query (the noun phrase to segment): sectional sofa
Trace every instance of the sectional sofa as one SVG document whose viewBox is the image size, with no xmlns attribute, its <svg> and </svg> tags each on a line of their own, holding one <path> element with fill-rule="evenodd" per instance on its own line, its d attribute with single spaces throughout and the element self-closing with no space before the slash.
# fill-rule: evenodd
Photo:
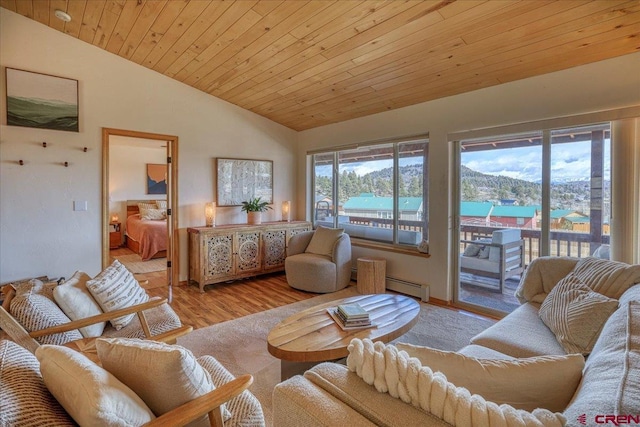
<svg viewBox="0 0 640 427">
<path fill-rule="evenodd" d="M 548 425 L 594 425 L 609 420 L 632 420 L 640 416 L 640 382 L 637 374 L 640 370 L 640 265 L 631 265 L 593 258 L 543 257 L 530 263 L 515 294 L 522 304 L 518 309 L 472 339 L 469 345 L 454 353 L 413 345 L 387 345 L 353 340 L 346 366 L 336 363 L 323 363 L 276 386 L 273 394 L 274 424 L 280 427 L 347 425 L 351 426 Z"/>
</svg>

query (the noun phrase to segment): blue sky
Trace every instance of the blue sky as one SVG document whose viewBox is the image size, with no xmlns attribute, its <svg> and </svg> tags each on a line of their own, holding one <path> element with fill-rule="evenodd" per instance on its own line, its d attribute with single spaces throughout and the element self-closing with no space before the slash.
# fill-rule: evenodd
<svg viewBox="0 0 640 427">
<path fill-rule="evenodd" d="M 462 164 L 473 170 L 487 174 L 499 176 L 506 176 L 533 182 L 541 181 L 542 167 L 542 146 L 527 147 L 462 153 Z M 590 141 L 552 145 L 551 158 L 551 177 L 552 181 L 588 180 L 590 176 L 590 158 L 591 154 Z M 605 140 L 605 178 L 610 172 L 610 140 Z"/>
<path fill-rule="evenodd" d="M 463 151 L 461 156 L 462 164 L 476 171 L 486 174 L 498 176 L 506 176 L 533 182 L 540 182 L 542 174 L 542 146 L 537 146 L 529 147 L 487 150 L 466 153 Z M 551 171 L 552 181 L 561 181 L 588 180 L 590 176 L 590 165 L 591 145 L 590 141 L 552 145 L 551 162 Z M 358 162 L 342 165 L 340 170 L 353 171 L 360 176 L 376 170 L 392 167 L 392 160 L 379 160 L 381 161 Z M 609 179 L 610 167 L 610 140 L 605 140 L 605 179 Z M 316 167 L 316 173 L 322 176 L 331 176 L 331 166 Z M 400 160 L 400 166 L 419 163 L 420 158 L 404 158 Z"/>
</svg>

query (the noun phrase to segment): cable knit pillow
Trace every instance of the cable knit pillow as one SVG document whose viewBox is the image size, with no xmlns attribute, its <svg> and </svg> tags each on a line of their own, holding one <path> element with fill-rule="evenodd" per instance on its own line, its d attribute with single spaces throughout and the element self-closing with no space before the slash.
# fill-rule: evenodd
<svg viewBox="0 0 640 427">
<path fill-rule="evenodd" d="M 406 351 L 409 356 L 419 359 L 423 366 L 428 366 L 434 372 L 441 372 L 446 376 L 448 381 L 458 386 L 468 389 L 470 393 L 482 395 L 486 399 L 499 404 L 509 404 L 515 408 L 531 411 L 537 408 L 543 408 L 556 412 L 562 412 L 570 401 L 582 378 L 582 371 L 585 364 L 584 357 L 579 354 L 560 356 L 544 356 L 505 360 L 478 359 L 458 353 L 409 344 L 397 343 L 396 348 L 401 351 Z"/>
<path fill-rule="evenodd" d="M 313 235 L 310 242 L 304 252 L 314 254 L 327 256 L 331 257 L 333 254 L 333 248 L 337 240 L 341 237 L 344 232 L 344 229 L 337 229 L 318 226 Z"/>
<path fill-rule="evenodd" d="M 215 387 L 209 374 L 197 361 L 192 352 L 178 345 L 170 345 L 165 343 L 126 338 L 96 339 L 96 348 L 101 365 L 141 397 L 154 413 L 159 416 L 186 402 L 212 391 Z M 208 426 L 208 417 L 204 416 L 196 424 L 190 424 L 191 427 L 198 425 Z M 223 405 L 223 419 L 228 419 L 232 416 Z"/>
<path fill-rule="evenodd" d="M 40 280 L 34 279 L 16 286 L 16 294 L 10 304 L 10 312 L 23 327 L 29 332 L 40 330 L 51 327 L 62 325 L 71 321 L 54 301 L 53 292 L 56 283 L 43 284 Z M 40 344 L 53 344 L 62 345 L 71 341 L 78 340 L 83 338 L 78 329 L 66 332 L 43 336 L 36 339 Z"/>
<path fill-rule="evenodd" d="M 420 360 L 408 356 L 406 352 L 398 350 L 395 346 L 377 342 L 375 344 L 368 339 L 361 340 L 356 338 L 352 340 L 348 347 L 347 368 L 354 372 L 368 384 L 374 386 L 378 391 L 392 396 L 432 414 L 455 426 L 482 426 L 493 425 L 506 427 L 542 425 L 548 427 L 565 426 L 566 420 L 562 414 L 539 408 L 531 412 L 518 409 L 506 404 L 499 405 L 494 402 L 488 401 L 481 395 L 471 393 L 466 388 L 454 386 L 441 372 L 435 372 L 427 366 L 422 366 Z"/>
<path fill-rule="evenodd" d="M 539 317 L 551 330 L 567 353 L 580 353 L 588 355 L 591 351 L 605 323 L 610 316 L 618 307 L 618 301 L 594 291 L 580 280 L 574 273 L 570 273 L 560 281 L 544 299 L 539 311 Z"/>
<path fill-rule="evenodd" d="M 36 355 L 40 363 L 40 370 L 46 386 L 51 393 L 80 426 L 140 426 L 152 420 L 156 417 L 139 396 L 107 371 L 97 365 L 82 354 L 66 347 L 45 345 L 37 348 Z M 164 372 L 156 372 L 160 377 Z"/>
<path fill-rule="evenodd" d="M 87 281 L 86 285 L 90 293 L 98 303 L 104 312 L 112 311 L 147 302 L 149 298 L 145 291 L 135 279 L 129 270 L 116 259 L 113 263 L 92 280 Z M 110 322 L 116 330 L 119 330 L 128 324 L 136 314 L 131 314 L 111 319 Z"/>
<path fill-rule="evenodd" d="M 62 284 L 54 288 L 53 293 L 53 297 L 58 305 L 71 320 L 75 320 L 87 318 L 96 315 L 103 314 L 99 305 L 91 295 L 86 286 L 86 282 L 92 279 L 87 274 L 81 271 L 77 271 L 71 278 Z M 107 323 L 105 321 L 78 329 L 85 338 L 101 336 Z"/>
</svg>

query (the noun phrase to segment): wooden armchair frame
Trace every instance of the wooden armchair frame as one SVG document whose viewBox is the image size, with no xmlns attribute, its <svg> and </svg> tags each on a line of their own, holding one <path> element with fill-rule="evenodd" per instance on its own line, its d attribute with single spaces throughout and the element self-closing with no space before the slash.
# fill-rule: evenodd
<svg viewBox="0 0 640 427">
<path fill-rule="evenodd" d="M 186 325 L 158 335 L 152 335 L 144 312 L 145 311 L 168 303 L 166 299 L 152 299 L 144 303 L 125 308 L 104 313 L 86 318 L 73 321 L 64 324 L 35 331 L 29 332 L 9 313 L 9 305 L 15 294 L 15 289 L 11 286 L 7 285 L 1 289 L 5 297 L 0 310 L 0 327 L 17 343 L 33 353 L 40 345 L 35 338 L 69 331 L 94 324 L 107 321 L 128 314 L 136 314 L 139 320 L 146 339 L 151 339 L 172 344 L 176 342 L 177 338 L 191 332 L 193 328 Z"/>
</svg>

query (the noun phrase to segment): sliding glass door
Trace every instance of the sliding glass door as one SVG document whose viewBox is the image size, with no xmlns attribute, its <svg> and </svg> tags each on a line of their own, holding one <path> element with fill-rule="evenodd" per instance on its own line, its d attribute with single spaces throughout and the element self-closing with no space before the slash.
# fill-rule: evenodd
<svg viewBox="0 0 640 427">
<path fill-rule="evenodd" d="M 457 303 L 474 305 L 491 312 L 510 312 L 520 304 L 513 295 L 526 266 L 538 256 L 593 256 L 608 257 L 610 202 L 610 125 L 607 123 L 563 129 L 542 129 L 530 133 L 459 141 L 458 146 L 458 183 L 459 203 L 457 215 L 458 233 L 458 280 L 456 294 Z"/>
</svg>

